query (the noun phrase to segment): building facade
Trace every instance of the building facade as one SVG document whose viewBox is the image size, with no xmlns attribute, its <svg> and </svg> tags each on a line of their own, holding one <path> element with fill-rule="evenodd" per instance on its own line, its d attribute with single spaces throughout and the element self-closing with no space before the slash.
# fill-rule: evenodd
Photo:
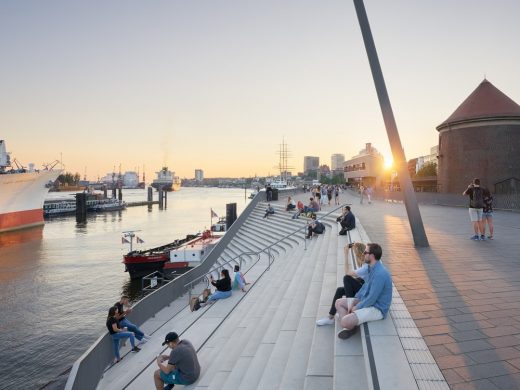
<svg viewBox="0 0 520 390">
<path fill-rule="evenodd" d="M 446 193 L 462 193 L 473 178 L 480 178 L 482 185 L 494 192 L 499 187 L 499 183 L 509 182 L 520 175 L 520 106 L 485 79 L 455 111 L 450 117 L 437 127 L 439 133 L 438 176 L 439 191 Z"/>
<path fill-rule="evenodd" d="M 204 179 L 204 173 L 202 169 L 195 169 L 195 180 L 198 182 L 202 182 Z"/>
<path fill-rule="evenodd" d="M 338 154 L 333 154 L 331 157 L 331 170 L 333 171 L 342 170 L 345 160 L 345 156 L 346 155 L 337 153 Z"/>
<path fill-rule="evenodd" d="M 348 183 L 356 185 L 359 184 L 376 187 L 380 186 L 383 177 L 384 169 L 384 158 L 371 143 L 366 143 L 365 148 L 362 150 L 355 156 L 344 162 L 344 175 L 345 179 Z"/>
<path fill-rule="evenodd" d="M 318 171 L 319 167 L 319 157 L 311 156 L 304 156 L 304 174 L 308 174 L 311 171 Z"/>
<path fill-rule="evenodd" d="M 437 145 L 430 148 L 430 154 L 418 157 L 417 160 L 415 168 L 415 173 L 417 173 L 423 166 L 427 164 L 434 163 L 438 165 L 438 145 Z"/>
</svg>

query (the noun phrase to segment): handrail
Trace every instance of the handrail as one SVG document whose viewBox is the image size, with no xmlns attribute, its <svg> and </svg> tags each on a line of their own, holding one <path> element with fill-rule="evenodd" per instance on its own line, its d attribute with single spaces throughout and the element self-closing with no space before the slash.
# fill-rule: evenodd
<svg viewBox="0 0 520 390">
<path fill-rule="evenodd" d="M 286 239 L 292 236 L 296 233 L 300 231 L 308 226 L 308 224 L 305 224 L 274 242 L 257 251 L 245 252 L 241 253 L 225 263 L 221 264 L 195 279 L 184 285 L 185 288 L 189 288 L 189 298 L 191 301 L 191 292 L 195 284 L 200 283 L 200 280 L 206 278 L 216 270 L 234 261 L 238 258 L 240 263 L 240 269 L 241 267 L 241 256 L 251 254 L 259 256 L 255 264 L 259 261 L 261 253 L 265 252 L 267 249 L 268 253 L 269 261 L 267 269 L 269 269 L 274 261 L 274 256 L 270 252 L 271 248 Z M 350 204 L 351 203 L 344 203 L 325 214 L 316 219 L 316 221 L 322 220 L 326 217 L 338 210 Z"/>
</svg>

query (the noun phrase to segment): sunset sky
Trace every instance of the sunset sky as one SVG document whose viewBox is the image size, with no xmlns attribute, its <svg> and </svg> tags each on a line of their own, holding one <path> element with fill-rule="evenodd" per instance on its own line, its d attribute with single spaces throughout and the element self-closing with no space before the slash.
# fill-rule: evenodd
<svg viewBox="0 0 520 390">
<path fill-rule="evenodd" d="M 264 175 L 276 172 L 277 152 L 284 136 L 293 157 L 290 162 L 295 172 L 303 170 L 303 155 L 320 156 L 320 162 L 330 165 L 330 155 L 339 152 L 351 158 L 369 141 L 385 155 L 391 154 L 352 0 L 265 0 L 63 1 L 0 1 L 0 139 L 4 139 L 11 154 L 24 164 L 49 162 L 62 156 L 67 171 L 82 173 L 93 181 L 121 164 L 123 171 L 146 165 L 148 179 L 165 164 L 182 177 L 193 178 L 196 167 L 204 170 L 206 177 Z M 520 102 L 519 64 L 520 0 L 392 0 L 364 0 L 407 159 L 426 154 L 438 142 L 436 129 L 478 85 L 485 77 L 516 102 Z"/>
</svg>

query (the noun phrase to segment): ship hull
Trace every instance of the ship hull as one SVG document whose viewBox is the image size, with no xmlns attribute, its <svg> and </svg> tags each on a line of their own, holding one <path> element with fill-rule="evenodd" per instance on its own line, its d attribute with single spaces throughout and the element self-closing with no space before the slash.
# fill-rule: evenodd
<svg viewBox="0 0 520 390">
<path fill-rule="evenodd" d="M 161 188 L 165 191 L 179 191 L 181 187 L 181 185 L 177 183 L 157 183 L 155 182 L 150 185 L 157 190 L 158 190 Z"/>
<path fill-rule="evenodd" d="M 43 205 L 45 197 L 49 189 L 45 186 L 49 181 L 53 181 L 57 178 L 61 171 L 48 171 L 5 174 L 0 174 L 0 233 L 15 230 L 41 225 L 44 223 L 43 214 Z"/>
</svg>

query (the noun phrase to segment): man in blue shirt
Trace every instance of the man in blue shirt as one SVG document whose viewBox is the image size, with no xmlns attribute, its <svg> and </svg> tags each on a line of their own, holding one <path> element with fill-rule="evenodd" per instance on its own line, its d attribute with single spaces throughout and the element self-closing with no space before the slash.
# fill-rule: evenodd
<svg viewBox="0 0 520 390">
<path fill-rule="evenodd" d="M 336 300 L 336 307 L 343 328 L 338 334 L 339 339 L 346 339 L 355 334 L 359 325 L 366 322 L 378 320 L 385 318 L 390 307 L 392 296 L 392 280 L 390 274 L 380 261 L 382 254 L 382 250 L 381 246 L 375 243 L 368 243 L 364 255 L 364 262 L 369 265 L 369 272 L 365 283 L 355 296 L 355 299 L 344 298 Z"/>
</svg>

